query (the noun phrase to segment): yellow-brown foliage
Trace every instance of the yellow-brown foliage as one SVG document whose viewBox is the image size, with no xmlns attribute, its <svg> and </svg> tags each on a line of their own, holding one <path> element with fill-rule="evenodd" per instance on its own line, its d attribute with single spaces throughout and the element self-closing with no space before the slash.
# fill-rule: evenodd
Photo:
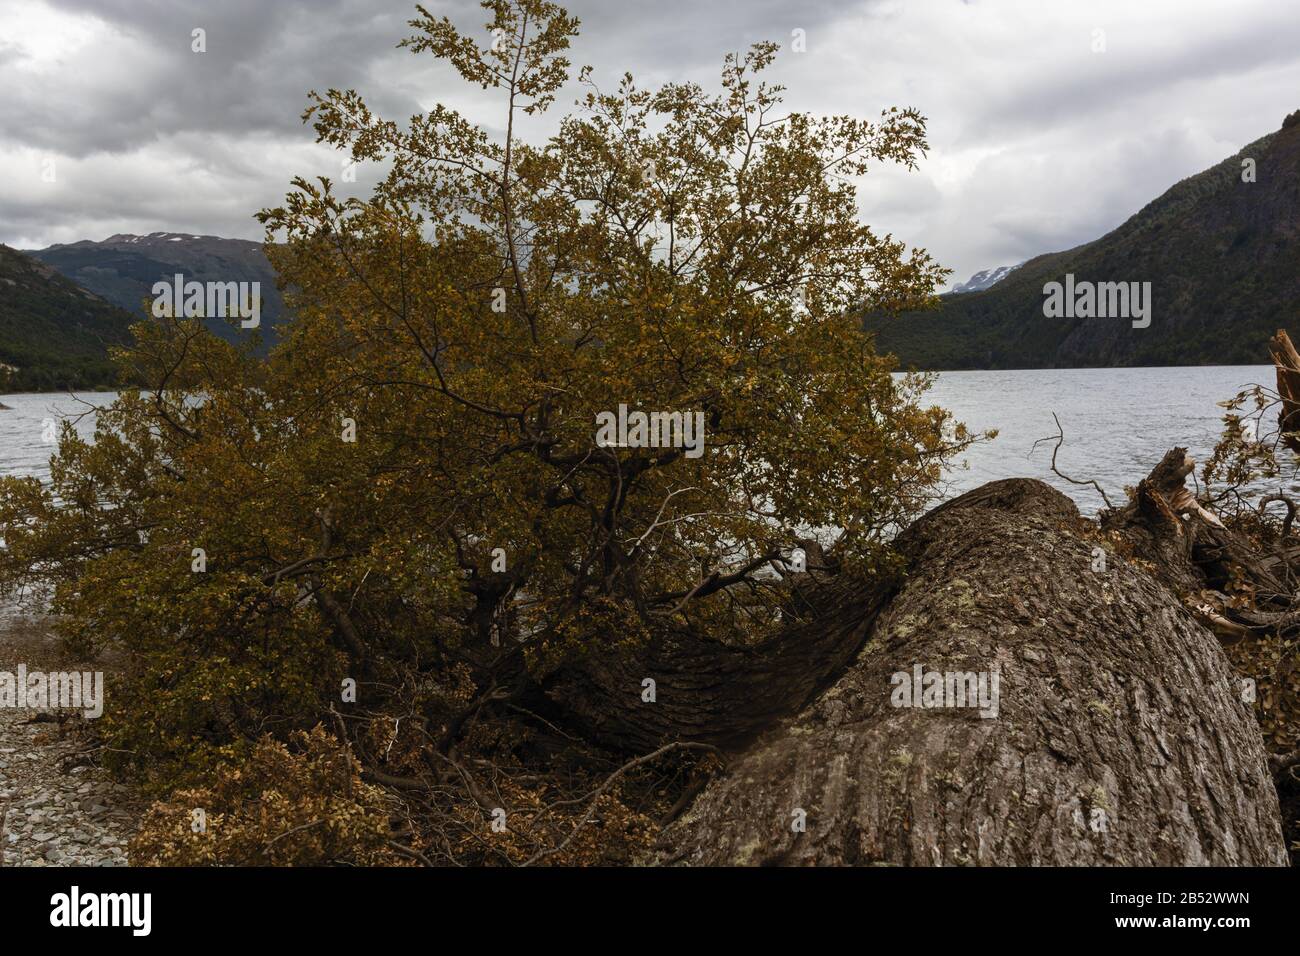
<svg viewBox="0 0 1300 956">
<path fill-rule="evenodd" d="M 170 800 L 152 804 L 130 849 L 133 864 L 177 866 L 210 865 L 320 865 L 335 864 L 378 865 L 404 862 L 388 848 L 388 807 L 384 792 L 360 780 L 358 763 L 347 748 L 320 727 L 293 735 L 294 750 L 268 737 L 259 741 L 243 763 L 231 764 L 214 777 L 210 788 L 177 791 Z M 203 826 L 198 825 L 196 811 L 202 811 Z"/>
</svg>

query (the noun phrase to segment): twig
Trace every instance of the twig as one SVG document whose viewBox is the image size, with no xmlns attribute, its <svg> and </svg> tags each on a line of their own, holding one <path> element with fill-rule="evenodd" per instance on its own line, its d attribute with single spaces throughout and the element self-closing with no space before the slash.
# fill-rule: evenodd
<svg viewBox="0 0 1300 956">
<path fill-rule="evenodd" d="M 320 819 L 316 819 L 303 824 L 298 825 L 276 836 L 262 845 L 261 852 L 264 856 L 268 854 L 273 845 L 283 838 L 310 828 L 320 825 L 326 821 Z"/>
<path fill-rule="evenodd" d="M 1036 440 L 1031 449 L 1031 453 L 1041 442 L 1056 440 L 1056 444 L 1053 449 L 1051 463 L 1051 471 L 1066 481 L 1078 485 L 1092 485 L 1101 496 L 1109 509 L 1114 510 L 1114 506 L 1099 483 L 1095 480 L 1079 480 L 1065 474 L 1058 469 L 1056 463 L 1057 454 L 1064 441 L 1063 429 L 1055 412 L 1053 417 L 1058 429 L 1058 435 L 1050 436 Z"/>
<path fill-rule="evenodd" d="M 590 798 L 591 803 L 586 812 L 566 838 L 554 848 L 540 850 L 521 865 L 525 867 L 563 851 L 594 814 L 599 797 L 610 788 L 617 779 L 630 770 L 649 762 L 668 752 L 678 749 L 698 749 L 716 752 L 716 748 L 708 744 L 692 742 L 673 742 L 627 763 L 613 772 L 600 787 L 585 796 L 571 800 L 561 801 L 555 805 L 571 804 Z"/>
<path fill-rule="evenodd" d="M 1291 768 L 1300 765 L 1300 748 L 1287 754 L 1271 755 L 1268 758 L 1269 767 L 1274 776 L 1279 776 Z"/>
<path fill-rule="evenodd" d="M 388 840 L 387 845 L 395 851 L 402 855 L 419 862 L 426 867 L 435 867 L 435 864 L 425 855 L 419 851 L 413 848 L 397 842 L 393 840 Z"/>
<path fill-rule="evenodd" d="M 1282 573 L 1285 580 L 1290 584 L 1294 579 L 1291 563 L 1288 559 L 1286 545 L 1296 513 L 1296 503 L 1288 496 L 1280 492 L 1264 496 L 1258 506 L 1261 519 L 1265 516 L 1268 503 L 1279 501 L 1284 503 L 1287 509 L 1277 544 L 1276 552 L 1279 559 Z"/>
<path fill-rule="evenodd" d="M 674 820 L 686 809 L 709 782 L 709 776 L 700 774 L 683 792 L 679 798 L 666 814 L 660 819 L 659 824 L 661 828 L 665 827 Z"/>
<path fill-rule="evenodd" d="M 544 718 L 537 714 L 520 706 L 513 704 L 507 704 L 507 709 L 537 720 L 561 736 L 571 741 L 577 741 L 578 739 Z"/>
<path fill-rule="evenodd" d="M 1289 534 L 1296 515 L 1296 504 L 1289 496 L 1279 493 L 1274 493 L 1263 497 L 1259 503 L 1259 511 L 1262 518 L 1268 504 L 1275 501 L 1281 501 L 1286 505 L 1287 513 L 1283 523 L 1280 538 L 1280 542 L 1284 544 Z"/>
<path fill-rule="evenodd" d="M 362 767 L 362 774 L 377 783 L 386 786 L 401 789 L 424 791 L 431 789 L 427 783 L 416 778 L 389 774 L 371 767 Z"/>
</svg>

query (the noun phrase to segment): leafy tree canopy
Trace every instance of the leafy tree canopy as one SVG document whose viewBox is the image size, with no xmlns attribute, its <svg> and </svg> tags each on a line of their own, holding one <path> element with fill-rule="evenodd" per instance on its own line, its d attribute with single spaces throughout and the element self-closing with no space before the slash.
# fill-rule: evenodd
<svg viewBox="0 0 1300 956">
<path fill-rule="evenodd" d="M 971 439 L 943 410 L 922 407 L 925 377 L 896 377 L 855 318 L 865 308 L 899 310 L 929 305 L 945 269 L 859 221 L 853 181 L 879 160 L 912 166 L 926 148 L 924 117 L 893 107 L 872 121 L 783 111 L 780 88 L 760 79 L 779 53 L 769 42 L 725 59 L 717 91 L 681 82 L 646 91 L 628 75 L 606 92 L 586 68 L 575 75 L 586 92 L 549 138 L 529 143 L 520 132 L 553 103 L 572 74 L 567 54 L 578 21 L 544 0 L 489 0 L 487 31 L 468 34 L 421 8 L 406 48 L 438 57 L 499 100 L 499 121 L 483 126 L 440 104 L 404 125 L 377 117 L 354 90 L 313 93 L 305 116 L 320 139 L 384 175 L 368 200 L 339 197 L 329 179 L 297 179 L 282 205 L 258 214 L 296 317 L 268 361 L 241 352 L 184 318 L 142 324 L 117 361 L 150 389 L 126 393 L 100 416 L 93 444 L 65 430 L 49 483 L 0 479 L 0 584 L 16 588 L 53 580 L 68 636 L 88 647 L 125 647 L 132 675 L 108 724 L 118 759 L 176 780 L 239 741 L 310 725 L 340 705 L 340 682 L 357 678 L 362 711 L 411 714 L 441 747 L 483 704 L 584 654 L 610 653 L 663 627 L 686 627 L 727 642 L 758 640 L 778 626 L 795 547 L 817 538 L 832 561 L 870 573 L 890 567 L 889 536 L 930 502 L 945 459 Z M 702 453 L 674 444 L 621 447 L 598 441 L 597 417 L 623 407 L 702 420 Z"/>
</svg>

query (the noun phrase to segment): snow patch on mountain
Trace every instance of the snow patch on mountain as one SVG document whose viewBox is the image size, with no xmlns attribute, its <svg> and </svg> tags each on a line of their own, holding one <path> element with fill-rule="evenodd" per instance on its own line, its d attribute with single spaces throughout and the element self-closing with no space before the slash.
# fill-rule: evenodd
<svg viewBox="0 0 1300 956">
<path fill-rule="evenodd" d="M 949 294 L 958 294 L 981 291 L 989 288 L 999 282 L 1024 263 L 1018 263 L 1010 266 L 1002 266 L 977 272 L 966 283 L 961 283 L 953 287 Z"/>
</svg>

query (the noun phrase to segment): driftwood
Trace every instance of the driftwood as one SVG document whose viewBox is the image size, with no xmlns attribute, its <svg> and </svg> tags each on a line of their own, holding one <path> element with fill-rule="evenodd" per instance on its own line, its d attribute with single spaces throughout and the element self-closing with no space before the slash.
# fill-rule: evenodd
<svg viewBox="0 0 1300 956">
<path fill-rule="evenodd" d="M 1018 479 L 993 483 L 929 512 L 899 540 L 909 566 L 905 583 L 872 618 L 865 640 L 844 670 L 807 704 L 731 755 L 724 771 L 662 835 L 653 862 L 703 864 L 934 864 L 1287 865 L 1276 794 L 1259 730 L 1215 635 L 1183 601 L 1182 586 L 1205 587 L 1207 563 L 1197 550 L 1208 542 L 1222 549 L 1218 563 L 1248 556 L 1242 544 L 1177 494 L 1189 469 L 1184 451 L 1174 450 L 1153 472 L 1128 507 L 1108 517 L 1106 532 L 1080 518 L 1071 501 L 1040 482 Z M 919 668 L 946 674 L 999 675 L 1000 698 L 993 717 L 968 706 L 899 706 L 893 691 Z M 657 706 L 644 704 L 647 722 Z"/>
<path fill-rule="evenodd" d="M 1300 629 L 1300 616 L 1293 607 L 1296 596 L 1288 585 L 1291 565 L 1284 554 L 1262 554 L 1249 539 L 1229 529 L 1198 502 L 1184 483 L 1194 464 L 1184 448 L 1176 448 L 1167 453 L 1149 476 L 1140 482 L 1133 500 L 1125 507 L 1102 517 L 1102 528 L 1122 539 L 1135 555 L 1147 562 L 1152 573 L 1189 604 L 1197 615 L 1226 643 L 1273 633 L 1285 636 Z"/>
<path fill-rule="evenodd" d="M 920 864 L 1287 865 L 1277 794 L 1259 726 L 1220 645 L 1300 629 L 1288 586 L 1297 571 L 1284 550 L 1266 556 L 1197 502 L 1184 483 L 1194 467 L 1184 448 L 1166 454 L 1127 503 L 1094 522 L 1083 519 L 1070 499 L 1041 482 L 1023 479 L 994 482 L 933 509 L 898 538 L 906 570 L 896 581 L 865 581 L 831 569 L 809 576 L 791 594 L 789 624 L 780 636 L 755 647 L 730 646 L 679 630 L 663 633 L 626 655 L 596 655 L 555 673 L 540 690 L 553 717 L 602 747 L 638 756 L 677 742 L 718 747 L 725 770 L 680 800 L 648 861 L 663 864 Z M 937 672 L 949 684 L 997 677 L 1000 697 L 994 707 L 901 705 L 894 692 L 910 679 Z M 655 681 L 654 701 L 643 699 L 646 678 Z"/>
<path fill-rule="evenodd" d="M 1279 414 L 1279 423 L 1284 444 L 1294 452 L 1300 455 L 1300 356 L 1285 330 L 1279 329 L 1270 342 L 1270 352 L 1275 365 L 1277 380 L 1277 390 L 1282 402 L 1282 408 Z"/>
</svg>

